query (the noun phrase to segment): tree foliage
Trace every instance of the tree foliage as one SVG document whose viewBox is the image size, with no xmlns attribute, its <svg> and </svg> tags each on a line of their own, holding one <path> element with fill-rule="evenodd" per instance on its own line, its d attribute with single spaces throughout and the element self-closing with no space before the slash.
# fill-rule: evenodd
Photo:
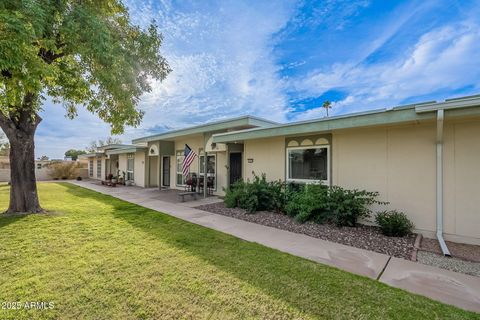
<svg viewBox="0 0 480 320">
<path fill-rule="evenodd" d="M 125 126 L 138 126 L 144 113 L 136 107 L 141 95 L 151 90 L 150 80 L 163 80 L 170 71 L 167 63 L 159 51 L 162 39 L 154 23 L 144 29 L 131 24 L 127 10 L 121 0 L 0 0 L 0 127 L 6 134 L 11 146 L 10 154 L 11 174 L 10 205 L 6 212 L 43 212 L 38 200 L 35 173 L 34 150 L 34 135 L 41 118 L 39 114 L 44 99 L 48 97 L 57 103 L 62 103 L 69 118 L 77 116 L 77 108 L 82 106 L 110 125 L 113 134 L 123 133 Z"/>
<path fill-rule="evenodd" d="M 326 111 L 327 118 L 329 115 L 329 109 L 333 108 L 332 107 L 332 105 L 330 101 L 328 100 L 326 100 L 322 105 L 322 106 Z"/>
<path fill-rule="evenodd" d="M 77 160 L 79 155 L 86 154 L 86 151 L 82 150 L 80 150 L 70 149 L 65 152 L 65 157 L 70 157 L 73 161 Z"/>
<path fill-rule="evenodd" d="M 127 10 L 121 1 L 111 0 L 1 0 L 0 8 L 0 114 L 9 119 L 17 119 L 26 115 L 37 118 L 42 99 L 49 95 L 55 102 L 63 104 L 68 118 L 74 118 L 77 114 L 77 107 L 82 106 L 110 125 L 113 133 L 121 133 L 126 125 L 138 126 L 144 113 L 136 108 L 141 94 L 151 90 L 150 79 L 163 80 L 170 71 L 168 64 L 159 51 L 162 39 L 154 22 L 145 30 L 131 24 Z"/>
</svg>

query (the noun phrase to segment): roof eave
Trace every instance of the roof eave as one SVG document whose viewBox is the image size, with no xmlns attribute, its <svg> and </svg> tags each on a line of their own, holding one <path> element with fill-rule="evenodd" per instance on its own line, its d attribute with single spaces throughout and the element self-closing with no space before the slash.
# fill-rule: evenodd
<svg viewBox="0 0 480 320">
<path fill-rule="evenodd" d="M 416 115 L 414 108 L 404 108 L 395 110 L 369 112 L 358 114 L 351 116 L 341 116 L 328 119 L 323 119 L 312 121 L 294 123 L 268 128 L 261 128 L 249 130 L 243 132 L 221 133 L 213 136 L 213 143 L 222 143 L 262 138 L 268 138 L 278 136 L 286 136 L 315 133 L 324 132 L 330 132 L 334 130 L 378 125 L 421 120 L 433 117 L 430 115 Z"/>
<path fill-rule="evenodd" d="M 204 133 L 211 132 L 228 129 L 234 127 L 248 126 L 248 125 L 260 127 L 272 127 L 278 125 L 278 123 L 255 117 L 251 116 L 245 116 L 222 121 L 209 123 L 202 125 L 189 128 L 181 129 L 161 134 L 144 137 L 132 140 L 132 143 L 138 143 L 162 140 L 171 140 L 180 137 L 195 134 L 200 134 Z"/>
<path fill-rule="evenodd" d="M 431 109 L 431 104 L 420 104 L 413 107 L 401 107 L 388 110 L 380 110 L 375 111 L 324 119 L 282 125 L 269 128 L 259 128 L 236 132 L 224 133 L 213 135 L 213 143 L 217 143 L 238 142 L 251 139 L 268 138 L 279 136 L 291 136 L 305 134 L 328 132 L 335 130 L 366 127 L 398 124 L 412 122 L 431 120 L 435 119 L 435 114 L 432 112 L 440 108 L 447 109 L 446 114 L 447 119 L 455 117 L 472 116 L 480 116 L 480 100 L 469 99 L 468 103 L 461 102 L 457 108 L 460 99 L 454 102 L 450 101 L 440 104 L 436 104 L 436 109 Z"/>
<path fill-rule="evenodd" d="M 147 148 L 148 147 L 136 146 L 135 147 L 123 148 L 111 150 L 107 150 L 106 153 L 108 155 L 125 154 L 130 153 L 134 153 L 138 151 L 145 151 Z"/>
<path fill-rule="evenodd" d="M 465 97 L 454 99 L 448 99 L 444 102 L 437 103 L 433 103 L 418 105 L 415 108 L 416 112 L 419 113 L 431 112 L 439 110 L 443 110 L 462 109 L 467 108 L 476 107 L 480 106 L 480 96 L 475 96 Z"/>
<path fill-rule="evenodd" d="M 105 155 L 103 154 L 105 153 L 94 152 L 96 153 L 91 153 L 79 155 L 78 158 L 84 158 L 97 157 Z"/>
</svg>

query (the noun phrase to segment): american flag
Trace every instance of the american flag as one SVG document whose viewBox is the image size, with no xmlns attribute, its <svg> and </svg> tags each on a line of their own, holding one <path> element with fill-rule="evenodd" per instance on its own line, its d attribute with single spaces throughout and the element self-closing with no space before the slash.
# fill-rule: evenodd
<svg viewBox="0 0 480 320">
<path fill-rule="evenodd" d="M 182 165 L 182 171 L 184 176 L 186 177 L 189 173 L 189 169 L 194 160 L 197 155 L 187 144 L 185 144 L 184 157 Z"/>
</svg>

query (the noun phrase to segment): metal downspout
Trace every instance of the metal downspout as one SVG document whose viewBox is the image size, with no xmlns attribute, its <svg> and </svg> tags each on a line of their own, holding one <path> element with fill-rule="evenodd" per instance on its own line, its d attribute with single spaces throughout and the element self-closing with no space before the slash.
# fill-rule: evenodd
<svg viewBox="0 0 480 320">
<path fill-rule="evenodd" d="M 436 235 L 442 251 L 445 256 L 451 256 L 443 237 L 443 133 L 444 111 L 442 108 L 437 111 L 437 128 L 436 151 L 436 215 Z"/>
</svg>

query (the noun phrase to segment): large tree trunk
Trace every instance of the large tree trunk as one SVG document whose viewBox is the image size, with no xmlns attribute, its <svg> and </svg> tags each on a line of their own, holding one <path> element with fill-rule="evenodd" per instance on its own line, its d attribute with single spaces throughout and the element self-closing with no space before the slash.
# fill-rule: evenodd
<svg viewBox="0 0 480 320">
<path fill-rule="evenodd" d="M 11 147 L 10 152 L 11 181 L 10 200 L 10 204 L 7 212 L 11 213 L 18 212 L 24 212 L 37 213 L 43 211 L 39 203 L 36 184 L 35 169 L 34 146 L 34 134 L 23 135 L 22 134 L 12 139 L 9 139 Z"/>
<path fill-rule="evenodd" d="M 32 213 L 38 213 L 43 211 L 39 203 L 36 184 L 35 171 L 34 142 L 34 137 L 37 126 L 41 119 L 38 115 L 29 108 L 25 108 L 14 116 L 7 116 L 0 114 L 0 125 L 7 136 L 10 143 L 11 190 L 10 191 L 10 204 L 7 213 L 21 213 L 25 212 Z M 25 99 L 24 104 L 29 102 L 29 99 Z"/>
</svg>

